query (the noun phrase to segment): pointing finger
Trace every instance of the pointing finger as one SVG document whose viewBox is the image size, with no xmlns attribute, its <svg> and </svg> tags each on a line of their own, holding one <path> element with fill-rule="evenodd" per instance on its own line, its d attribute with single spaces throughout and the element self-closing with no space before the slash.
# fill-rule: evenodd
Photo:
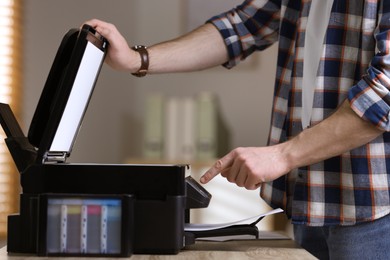
<svg viewBox="0 0 390 260">
<path fill-rule="evenodd" d="M 200 182 L 204 184 L 208 183 L 211 180 L 223 171 L 225 170 L 231 166 L 234 159 L 230 152 L 229 154 L 219 160 L 200 178 Z"/>
</svg>

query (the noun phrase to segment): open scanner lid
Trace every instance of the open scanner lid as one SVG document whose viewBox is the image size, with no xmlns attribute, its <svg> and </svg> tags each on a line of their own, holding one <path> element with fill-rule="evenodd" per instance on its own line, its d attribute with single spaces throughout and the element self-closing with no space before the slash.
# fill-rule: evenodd
<svg viewBox="0 0 390 260">
<path fill-rule="evenodd" d="M 51 161 L 64 162 L 70 154 L 95 85 L 103 63 L 106 51 L 109 43 L 89 25 L 85 25 L 80 29 L 71 29 L 63 38 L 60 45 L 54 60 L 29 128 L 28 137 L 30 143 L 38 149 L 37 160 L 43 163 Z"/>
</svg>

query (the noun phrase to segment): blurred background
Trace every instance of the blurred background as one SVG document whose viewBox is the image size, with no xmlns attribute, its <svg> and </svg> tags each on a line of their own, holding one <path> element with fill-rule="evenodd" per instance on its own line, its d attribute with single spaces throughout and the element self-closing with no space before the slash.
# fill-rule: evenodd
<svg viewBox="0 0 390 260">
<path fill-rule="evenodd" d="M 197 179 L 205 169 L 211 166 L 217 157 L 236 147 L 266 145 L 269 127 L 276 59 L 276 45 L 265 51 L 258 53 L 229 71 L 221 66 L 207 71 L 188 73 L 160 75 L 149 75 L 143 78 L 137 78 L 128 73 L 115 71 L 105 65 L 102 70 L 79 134 L 68 162 L 107 163 L 191 163 L 193 176 Z M 115 24 L 131 45 L 140 44 L 148 46 L 179 36 L 201 24 L 213 15 L 230 9 L 242 0 L 167 0 L 163 1 L 139 0 L 82 0 L 2 0 L 0 4 L 0 31 L 8 24 L 11 29 L 0 35 L 8 35 L 11 63 L 0 61 L 5 67 L 0 67 L 0 73 L 13 76 L 8 80 L 1 80 L 0 89 L 7 85 L 3 82 L 10 82 L 7 90 L 1 89 L 1 93 L 12 93 L 6 97 L 0 97 L 2 102 L 10 103 L 26 133 L 56 52 L 63 35 L 71 28 L 82 26 L 83 22 L 92 18 L 98 18 Z M 259 197 L 259 191 L 247 191 L 229 183 L 221 178 L 217 178 L 204 187 L 214 195 L 209 208 L 194 212 L 193 220 L 197 222 L 224 222 L 252 216 L 270 210 Z M 199 116 L 192 114 L 193 120 L 188 115 L 176 120 L 176 125 L 166 127 L 170 117 L 168 105 L 173 100 L 181 102 L 192 99 L 192 113 L 196 114 L 199 98 L 207 96 L 215 115 L 202 123 L 203 128 L 210 129 L 209 138 L 218 140 L 219 151 L 204 157 L 194 156 L 184 158 L 167 156 L 165 149 L 182 140 L 184 133 L 195 132 L 199 124 Z M 6 148 L 2 146 L 1 155 L 4 166 L 0 172 L 2 189 L 0 223 L 2 236 L 6 233 L 6 215 L 18 211 L 19 182 L 15 168 Z M 164 148 L 162 153 L 151 155 L 145 149 L 148 138 L 160 137 Z M 259 224 L 261 229 L 270 230 L 284 228 L 283 219 L 268 217 Z M 163 114 L 153 114 L 153 105 L 148 101 L 158 96 L 163 108 Z M 208 123 L 216 120 L 220 123 L 211 127 Z M 189 141 L 197 145 L 197 136 Z M 159 125 L 150 124 L 157 121 L 163 122 Z M 8 14 L 12 22 L 4 19 Z M 7 41 L 2 39 L 1 44 L 7 45 Z M 172 134 L 168 138 L 167 131 Z"/>
</svg>

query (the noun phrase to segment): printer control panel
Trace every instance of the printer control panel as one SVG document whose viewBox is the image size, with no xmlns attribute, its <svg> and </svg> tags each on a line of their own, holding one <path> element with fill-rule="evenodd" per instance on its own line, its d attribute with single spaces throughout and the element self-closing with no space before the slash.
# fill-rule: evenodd
<svg viewBox="0 0 390 260">
<path fill-rule="evenodd" d="M 187 198 L 187 203 L 186 207 L 187 209 L 192 208 L 204 208 L 208 206 L 212 196 L 209 192 L 198 183 L 195 179 L 190 176 L 187 176 L 185 180 L 186 180 Z"/>
</svg>

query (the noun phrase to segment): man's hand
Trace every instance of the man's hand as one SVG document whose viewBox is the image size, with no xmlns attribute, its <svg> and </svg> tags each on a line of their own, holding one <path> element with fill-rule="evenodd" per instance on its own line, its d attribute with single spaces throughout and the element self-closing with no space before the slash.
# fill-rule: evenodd
<svg viewBox="0 0 390 260">
<path fill-rule="evenodd" d="M 93 27 L 100 34 L 106 38 L 109 42 L 108 52 L 106 58 L 106 63 L 114 69 L 121 71 L 127 71 L 133 73 L 139 69 L 140 65 L 140 55 L 136 52 L 131 49 L 125 39 L 122 35 L 118 30 L 115 25 L 97 19 L 93 19 L 85 22 L 85 23 Z"/>
<path fill-rule="evenodd" d="M 238 148 L 232 151 L 215 163 L 213 167 L 208 170 L 200 179 L 201 183 L 205 184 L 219 174 L 224 177 L 230 182 L 235 183 L 240 187 L 244 187 L 249 190 L 257 189 L 262 183 L 271 181 L 289 172 L 290 170 L 281 150 L 279 149 L 283 146 L 277 145 L 278 146 L 259 147 Z"/>
</svg>

